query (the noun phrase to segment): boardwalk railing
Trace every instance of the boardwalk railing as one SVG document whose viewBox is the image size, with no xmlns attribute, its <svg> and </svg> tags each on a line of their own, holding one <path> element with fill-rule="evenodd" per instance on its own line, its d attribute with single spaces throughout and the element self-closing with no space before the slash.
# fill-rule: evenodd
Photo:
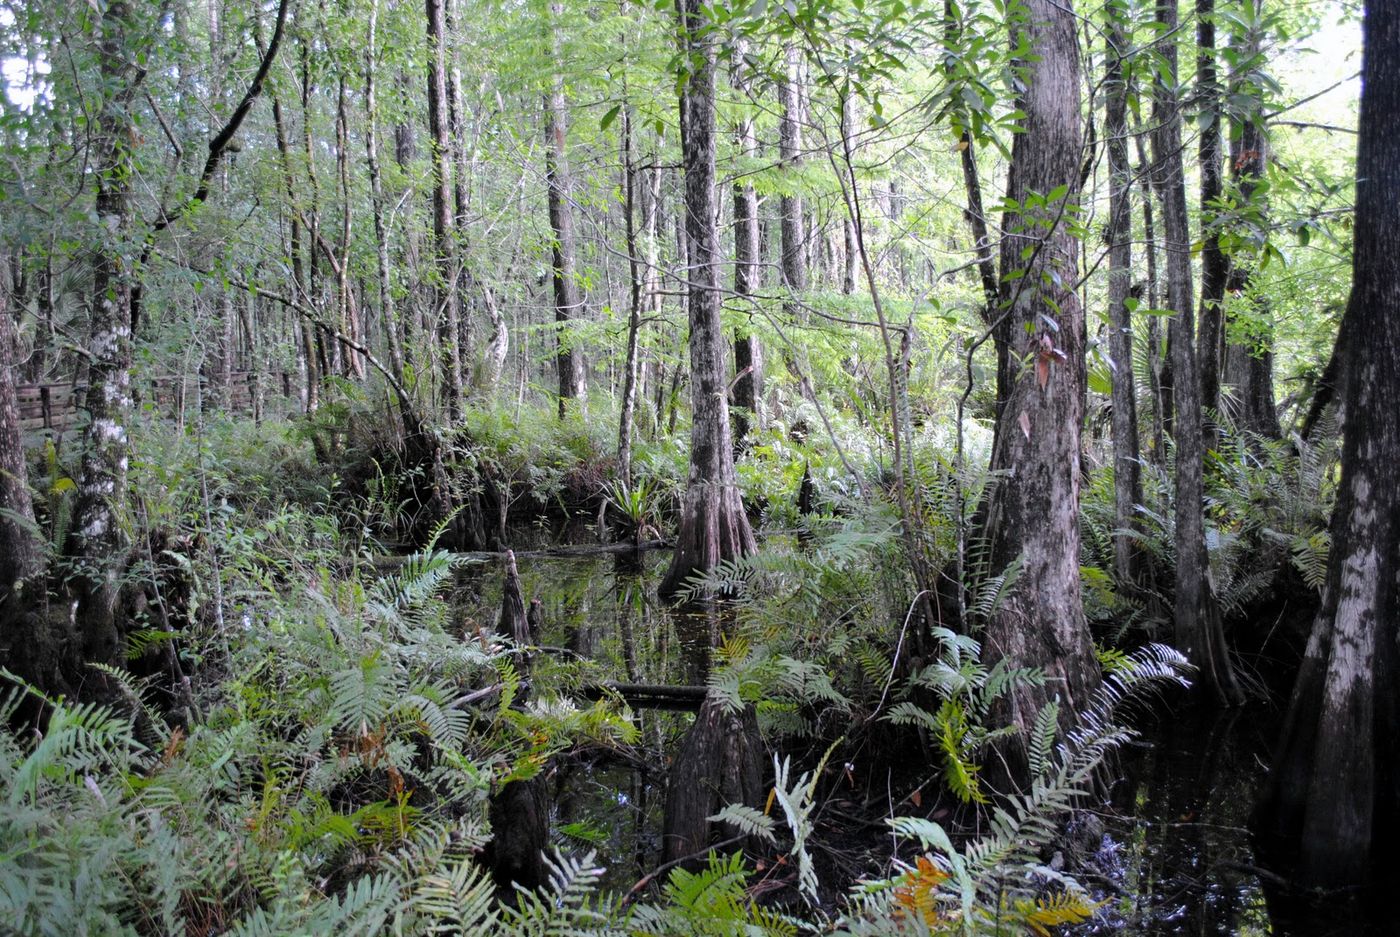
<svg viewBox="0 0 1400 937">
<path fill-rule="evenodd" d="M 221 395 L 212 392 L 204 376 L 166 375 L 144 380 L 138 391 L 138 406 L 148 401 L 174 418 L 178 418 L 201 399 L 224 410 L 246 412 L 254 410 L 259 398 L 292 396 L 292 374 L 285 372 L 261 373 L 252 371 L 233 372 L 231 382 Z M 50 431 L 61 432 L 81 425 L 86 385 L 71 383 L 19 384 L 16 389 L 21 427 L 26 432 Z"/>
</svg>

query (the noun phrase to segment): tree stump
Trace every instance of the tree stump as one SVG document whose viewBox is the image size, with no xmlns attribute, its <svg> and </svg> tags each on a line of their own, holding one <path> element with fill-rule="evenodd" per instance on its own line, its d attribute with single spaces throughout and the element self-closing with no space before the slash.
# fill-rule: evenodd
<svg viewBox="0 0 1400 937">
<path fill-rule="evenodd" d="M 729 711 L 713 693 L 703 703 L 694 724 L 684 738 L 671 767 L 663 819 L 663 862 L 671 862 L 700 853 L 712 842 L 720 838 L 718 829 L 708 818 L 733 802 L 759 807 L 763 797 L 763 749 L 754 707 L 748 704 L 738 712 Z"/>
</svg>

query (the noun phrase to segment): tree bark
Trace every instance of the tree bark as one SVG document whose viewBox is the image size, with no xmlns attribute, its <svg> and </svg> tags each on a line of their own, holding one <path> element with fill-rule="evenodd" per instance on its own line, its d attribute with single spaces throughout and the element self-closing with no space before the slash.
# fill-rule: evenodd
<svg viewBox="0 0 1400 937">
<path fill-rule="evenodd" d="M 618 441 L 619 476 L 624 486 L 631 487 L 631 462 L 633 433 L 640 378 L 640 334 L 650 272 L 650 260 L 640 257 L 637 231 L 638 169 L 634 160 L 632 113 L 630 102 L 624 100 L 622 112 L 622 146 L 623 174 L 622 185 L 625 235 L 628 254 L 630 288 L 626 359 Z M 642 228 L 649 245 L 655 241 L 657 197 L 644 199 Z"/>
<path fill-rule="evenodd" d="M 1050 679 L 1044 687 L 1018 689 L 1006 704 L 1008 721 L 1026 734 L 1040 709 L 1057 695 L 1065 724 L 1086 704 L 1100 677 L 1082 607 L 1079 574 L 1080 431 L 1085 397 L 1085 317 L 1075 290 L 1079 244 L 1069 227 L 1079 200 L 1081 139 L 1079 54 L 1073 9 L 1055 0 L 1027 0 L 1027 18 L 1015 27 L 1014 45 L 1032 50 L 1033 56 L 1020 64 L 1025 89 L 1017 104 L 1025 116 L 1013 145 L 1006 198 L 1022 208 L 1006 215 L 1007 235 L 1001 248 L 1000 307 L 1004 310 L 1011 361 L 1027 363 L 1013 374 L 994 443 L 991 469 L 1002 476 L 988 499 L 986 527 L 993 573 L 1020 561 L 1021 573 L 986 626 L 990 660 L 1004 658 L 1011 667 L 1043 667 Z M 1006 747 L 1010 782 L 1026 782 L 1024 735 Z M 1033 194 L 1044 195 L 1063 193 L 1037 208 L 1028 205 Z M 1021 252 L 1031 246 L 1029 261 Z"/>
<path fill-rule="evenodd" d="M 790 45 L 785 52 L 785 76 L 780 85 L 781 113 L 779 127 L 780 163 L 788 176 L 779 206 L 780 218 L 781 270 L 784 285 L 793 294 L 799 294 L 806 290 L 807 277 L 804 248 L 804 200 L 797 190 L 801 183 L 795 177 L 803 164 L 800 89 L 800 50 Z M 797 307 L 790 302 L 786 311 L 789 319 L 796 318 Z"/>
<path fill-rule="evenodd" d="M 1125 61 L 1130 49 L 1127 28 L 1128 15 L 1124 0 L 1110 0 L 1105 9 L 1108 20 L 1105 85 L 1105 131 L 1110 180 L 1108 309 L 1109 313 L 1109 351 L 1114 365 L 1111 376 L 1111 388 L 1115 509 L 1114 561 L 1116 578 L 1124 584 L 1137 581 L 1139 554 L 1132 532 L 1139 527 L 1136 508 L 1142 501 L 1141 474 L 1132 347 L 1133 341 L 1132 318 L 1128 303 L 1132 289 L 1132 243 L 1131 192 L 1132 170 L 1128 153 L 1127 97 Z"/>
<path fill-rule="evenodd" d="M 132 409 L 130 387 L 132 290 L 133 214 L 131 196 L 136 130 L 130 106 L 142 76 L 133 63 L 134 14 L 127 0 L 111 0 L 98 22 L 99 71 L 104 89 L 91 142 L 98 238 L 93 258 L 88 387 L 84 403 L 88 416 L 68 552 L 75 565 L 69 582 L 83 661 L 113 663 L 119 659 L 119 637 L 116 616 L 120 569 L 129 545 L 121 519 L 129 457 L 128 427 Z"/>
<path fill-rule="evenodd" d="M 1258 298 L 1253 301 L 1248 329 L 1242 327 L 1232 313 L 1224 350 L 1224 368 L 1237 425 L 1242 429 L 1267 439 L 1280 439 L 1282 434 L 1274 398 L 1271 310 L 1267 298 Z M 1249 111 L 1232 132 L 1231 156 L 1232 178 L 1241 203 L 1265 202 L 1256 206 L 1260 225 L 1268 223 L 1266 199 L 1258 189 L 1270 156 L 1270 144 L 1262 104 L 1257 94 L 1251 94 L 1236 80 L 1231 95 L 1251 101 Z M 1231 267 L 1226 291 L 1240 303 L 1247 301 L 1253 270 L 1250 265 L 1237 261 Z M 1243 69 L 1260 55 L 1258 28 L 1248 28 L 1237 43 L 1237 57 Z M 1236 341 L 1227 340 L 1232 333 Z"/>
<path fill-rule="evenodd" d="M 576 269 L 576 238 L 570 196 L 570 185 L 566 143 L 567 104 L 562 75 L 555 74 L 545 102 L 546 134 L 545 160 L 549 219 L 552 233 L 551 250 L 552 277 L 556 327 L 556 364 L 558 379 L 558 416 L 563 420 L 570 400 L 576 404 L 583 415 L 587 414 L 586 379 L 583 354 L 575 347 L 576 335 L 570 324 L 583 315 L 583 305 Z M 562 14 L 562 5 L 551 4 L 551 15 L 556 18 Z"/>
<path fill-rule="evenodd" d="M 757 549 L 738 488 L 727 404 L 727 358 L 721 316 L 715 168 L 715 44 L 701 0 L 680 0 L 682 61 L 690 63 L 681 94 L 685 191 L 685 226 L 689 250 L 688 305 L 692 408 L 690 468 L 681 507 L 679 530 L 672 563 L 657 591 L 665 598 L 676 598 L 694 575 L 707 573 L 720 562 L 751 554 Z"/>
<path fill-rule="evenodd" d="M 1151 457 L 1155 465 L 1165 469 L 1165 427 L 1169 423 L 1170 391 L 1163 384 L 1160 317 L 1154 313 L 1148 316 L 1146 333 L 1148 394 L 1151 405 Z M 1155 182 L 1154 169 L 1148 159 L 1144 139 L 1145 133 L 1140 131 L 1135 134 L 1140 177 L 1146 181 L 1140 188 L 1144 230 L 1143 251 L 1145 255 L 1147 275 L 1145 289 L 1148 308 L 1155 311 L 1160 308 L 1160 295 L 1157 260 L 1158 256 L 1155 217 L 1153 206 Z"/>
<path fill-rule="evenodd" d="M 1158 31 L 1165 37 L 1157 52 L 1162 61 L 1154 88 L 1154 115 L 1158 122 L 1152 138 L 1163 213 L 1163 237 L 1167 263 L 1167 307 L 1173 313 L 1169 326 L 1169 353 L 1173 363 L 1176 459 L 1175 501 L 1176 577 L 1174 608 L 1176 645 L 1197 669 L 1197 685 L 1227 706 L 1241 702 L 1210 577 L 1204 527 L 1204 447 L 1194 335 L 1191 251 L 1182 155 L 1180 108 L 1174 93 L 1177 77 L 1177 0 L 1157 0 Z"/>
<path fill-rule="evenodd" d="M 455 421 L 462 417 L 464 389 L 460 341 L 460 308 L 455 259 L 452 177 L 450 159 L 452 151 L 447 81 L 447 36 L 444 0 L 425 0 L 430 57 L 428 71 L 428 114 L 431 143 L 434 275 L 432 295 L 433 313 L 441 356 L 442 394 L 450 418 Z"/>
<path fill-rule="evenodd" d="M 403 379 L 405 360 L 395 300 L 390 261 L 389 238 L 385 217 L 386 209 L 379 153 L 378 128 L 378 110 L 375 75 L 377 68 L 377 35 L 379 0 L 371 0 L 367 25 L 364 104 L 367 124 L 365 134 L 366 160 L 370 182 L 371 202 L 376 244 L 376 269 L 380 319 L 382 323 L 391 367 L 398 378 Z"/>
<path fill-rule="evenodd" d="M 59 677 L 60 657 L 57 636 L 46 624 L 47 593 L 44 579 L 45 559 L 30 495 L 15 381 L 16 326 L 14 316 L 8 307 L 9 291 L 0 285 L 0 657 L 12 671 L 52 693 L 63 692 Z"/>
<path fill-rule="evenodd" d="M 757 193 L 746 177 L 742 176 L 734 184 L 734 244 L 735 258 L 734 289 L 741 302 L 749 301 L 761 285 L 762 270 L 759 252 L 760 237 Z M 734 340 L 735 380 L 733 393 L 735 445 L 741 447 L 750 428 L 751 417 L 759 426 L 759 402 L 762 396 L 762 378 L 757 339 L 750 328 L 736 328 Z M 746 113 L 735 130 L 740 153 L 747 158 L 757 159 L 758 145 L 752 114 Z M 742 94 L 749 91 L 749 80 L 740 53 L 735 59 L 741 62 L 735 66 L 735 86 Z"/>
<path fill-rule="evenodd" d="M 1215 0 L 1196 0 L 1197 32 L 1197 95 L 1201 113 L 1198 148 L 1200 178 L 1201 266 L 1200 320 L 1197 350 L 1202 414 L 1209 421 L 1209 414 L 1218 410 L 1220 399 L 1220 374 L 1223 345 L 1223 304 L 1229 265 L 1220 245 L 1217 203 L 1223 194 L 1222 166 L 1223 154 L 1221 127 L 1223 119 L 1215 55 Z M 1212 444 L 1216 436 L 1214 429 L 1202 426 Z"/>
<path fill-rule="evenodd" d="M 1352 292 L 1341 323 L 1338 353 L 1344 357 L 1339 392 L 1344 414 L 1341 481 L 1332 517 L 1328 580 L 1294 691 L 1259 816 L 1259 828 L 1294 868 L 1293 880 L 1304 886 L 1356 886 L 1388 882 L 1381 856 L 1400 825 L 1400 760 L 1395 742 L 1400 735 L 1400 700 L 1394 692 L 1400 665 L 1396 639 L 1400 597 L 1400 268 L 1400 106 L 1400 7 L 1384 0 L 1365 3 Z"/>
</svg>

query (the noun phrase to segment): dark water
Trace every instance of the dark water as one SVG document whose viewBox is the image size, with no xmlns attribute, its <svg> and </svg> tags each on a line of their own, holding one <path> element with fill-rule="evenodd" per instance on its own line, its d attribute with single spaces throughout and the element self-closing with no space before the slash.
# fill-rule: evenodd
<svg viewBox="0 0 1400 937">
<path fill-rule="evenodd" d="M 1248 815 L 1263 779 L 1279 712 L 1263 707 L 1185 716 L 1162 707 L 1161 713 L 1140 719 L 1142 738 L 1121 755 L 1108 801 L 1081 816 L 1058 859 L 1105 904 L 1096 921 L 1073 932 L 1086 935 L 1295 935 L 1301 937 L 1379 933 L 1335 912 L 1278 900 L 1269 873 L 1259 868 L 1247 832 Z M 655 599 L 654 588 L 670 555 L 656 552 L 644 555 L 640 570 L 609 556 L 569 557 L 520 556 L 518 562 L 526 597 L 541 600 L 544 626 L 540 644 L 556 649 L 541 655 L 534 666 L 537 686 L 559 690 L 605 680 L 653 684 L 703 683 L 714 629 L 677 615 Z M 551 820 L 555 844 L 567 849 L 594 848 L 607 871 L 604 886 L 623 892 L 658 865 L 666 764 L 692 718 L 687 713 L 636 712 L 642 739 L 629 756 L 595 752 L 558 767 L 551 778 L 555 799 Z M 499 562 L 470 568 L 462 578 L 461 606 L 484 623 L 493 622 L 500 596 Z"/>
</svg>

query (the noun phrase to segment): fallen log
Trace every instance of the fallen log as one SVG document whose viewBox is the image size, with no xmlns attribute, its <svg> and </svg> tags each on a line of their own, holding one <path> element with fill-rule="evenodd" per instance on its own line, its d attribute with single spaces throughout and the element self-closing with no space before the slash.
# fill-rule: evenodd
<svg viewBox="0 0 1400 937">
<path fill-rule="evenodd" d="M 568 558 L 623 554 L 671 548 L 675 542 L 669 539 L 655 539 L 639 543 L 625 542 L 609 544 L 556 546 L 533 550 L 505 551 L 463 551 L 451 553 L 455 560 L 468 563 L 484 563 L 503 559 L 509 551 L 519 558 Z M 378 569 L 392 569 L 401 565 L 408 559 L 408 555 L 391 555 L 374 556 L 372 563 Z"/>
<path fill-rule="evenodd" d="M 582 696 L 590 701 L 617 696 L 634 708 L 645 708 L 675 711 L 699 711 L 706 697 L 709 688 L 702 686 L 672 685 L 656 685 L 610 682 L 583 686 Z"/>
</svg>

